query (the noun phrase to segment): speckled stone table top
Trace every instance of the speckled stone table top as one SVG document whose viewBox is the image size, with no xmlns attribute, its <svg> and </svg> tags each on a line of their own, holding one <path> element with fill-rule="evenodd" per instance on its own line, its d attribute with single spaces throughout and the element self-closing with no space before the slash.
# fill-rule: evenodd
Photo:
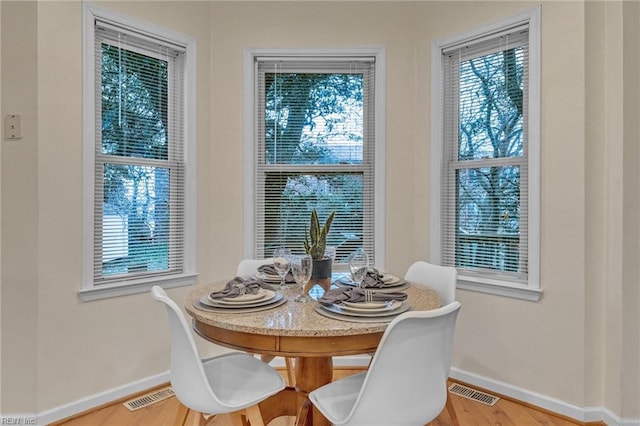
<svg viewBox="0 0 640 426">
<path fill-rule="evenodd" d="M 241 313 L 234 312 L 228 313 L 221 313 L 204 310 L 199 307 L 198 299 L 212 291 L 219 290 L 225 286 L 226 280 L 217 283 L 197 286 L 185 299 L 185 309 L 196 321 L 215 327 L 232 331 L 271 336 L 297 336 L 301 337 L 328 336 L 344 336 L 383 332 L 389 323 L 351 322 L 328 318 L 314 311 L 318 302 L 303 303 L 293 302 L 293 294 L 284 293 L 288 300 L 283 304 L 274 308 L 257 312 Z M 431 310 L 440 306 L 440 298 L 436 291 L 415 286 L 411 286 L 404 291 L 408 294 L 407 302 L 412 310 Z M 325 291 L 317 285 L 309 293 L 318 297 Z"/>
</svg>

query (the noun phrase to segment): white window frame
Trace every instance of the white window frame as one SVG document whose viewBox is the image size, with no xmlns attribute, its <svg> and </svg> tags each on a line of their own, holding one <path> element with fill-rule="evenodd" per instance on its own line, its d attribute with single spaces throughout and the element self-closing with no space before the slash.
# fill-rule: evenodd
<svg viewBox="0 0 640 426">
<path fill-rule="evenodd" d="M 144 292 L 148 291 L 153 285 L 160 285 L 165 288 L 190 285 L 196 283 L 195 242 L 196 180 L 195 159 L 196 121 L 196 42 L 193 38 L 130 17 L 97 7 L 88 3 L 83 3 L 83 236 L 82 285 L 79 294 L 82 301 L 87 301 Z M 95 104 L 96 100 L 95 55 L 95 27 L 94 23 L 96 19 L 111 22 L 143 34 L 152 36 L 184 47 L 186 51 L 185 74 L 185 149 L 185 172 L 184 213 L 184 256 L 182 273 L 162 276 L 133 279 L 112 284 L 96 284 L 93 277 L 94 247 L 94 194 L 95 148 Z"/>
<path fill-rule="evenodd" d="M 429 256 L 431 262 L 440 264 L 442 255 L 441 216 L 442 200 L 443 134 L 443 84 L 441 77 L 443 50 L 462 43 L 478 40 L 519 24 L 529 24 L 529 56 L 528 153 L 528 271 L 526 284 L 513 282 L 496 272 L 495 278 L 473 276 L 465 274 L 463 269 L 458 271 L 458 288 L 526 300 L 538 301 L 542 294 L 540 280 L 540 111 L 540 6 L 490 25 L 434 41 L 431 50 L 431 104 L 430 199 Z"/>
<path fill-rule="evenodd" d="M 244 211 L 243 257 L 248 258 L 255 258 L 256 218 L 254 201 L 257 189 L 255 185 L 255 147 L 256 129 L 254 129 L 255 113 L 256 80 L 254 63 L 257 57 L 345 57 L 364 56 L 375 57 L 375 144 L 374 207 L 375 211 L 374 222 L 374 253 L 377 268 L 385 269 L 385 204 L 386 182 L 385 169 L 386 123 L 385 102 L 385 60 L 386 56 L 384 47 L 370 47 L 368 48 L 319 49 L 259 48 L 246 48 L 244 52 L 244 84 L 243 115 L 244 119 L 243 140 L 243 174 L 244 182 L 243 199 Z"/>
</svg>

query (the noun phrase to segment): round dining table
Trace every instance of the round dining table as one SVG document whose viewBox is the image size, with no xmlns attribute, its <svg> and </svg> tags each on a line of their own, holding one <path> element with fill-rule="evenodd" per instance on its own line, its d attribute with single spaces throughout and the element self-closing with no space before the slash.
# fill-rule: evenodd
<svg viewBox="0 0 640 426">
<path fill-rule="evenodd" d="M 193 317 L 193 329 L 203 338 L 222 346 L 261 355 L 267 358 L 278 356 L 295 358 L 295 387 L 289 387 L 259 405 L 266 425 L 276 417 L 291 415 L 306 418 L 300 424 L 322 426 L 331 425 L 316 409 L 310 406 L 307 396 L 311 391 L 332 381 L 333 369 L 333 357 L 349 355 L 374 353 L 389 322 L 371 322 L 362 317 L 338 319 L 328 317 L 318 312 L 318 302 L 302 303 L 293 301 L 294 294 L 289 290 L 281 291 L 288 300 L 278 306 L 268 309 L 241 313 L 210 309 L 200 304 L 199 299 L 213 291 L 221 290 L 228 281 L 196 286 L 185 298 L 185 308 L 188 314 Z M 403 290 L 407 295 L 406 302 L 412 310 L 430 310 L 440 306 L 440 298 L 435 290 L 409 285 Z M 329 280 L 310 284 L 308 292 L 318 298 L 331 284 Z"/>
</svg>

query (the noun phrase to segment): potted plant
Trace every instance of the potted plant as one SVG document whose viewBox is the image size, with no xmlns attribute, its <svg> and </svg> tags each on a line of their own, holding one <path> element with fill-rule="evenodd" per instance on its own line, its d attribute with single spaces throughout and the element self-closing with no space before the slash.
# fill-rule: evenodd
<svg viewBox="0 0 640 426">
<path fill-rule="evenodd" d="M 321 228 L 316 208 L 311 213 L 309 232 L 308 235 L 305 235 L 304 245 L 306 253 L 312 257 L 313 261 L 313 265 L 312 278 L 319 279 L 331 278 L 332 262 L 332 258 L 325 256 L 327 237 L 335 215 L 335 211 L 330 214 Z"/>
</svg>

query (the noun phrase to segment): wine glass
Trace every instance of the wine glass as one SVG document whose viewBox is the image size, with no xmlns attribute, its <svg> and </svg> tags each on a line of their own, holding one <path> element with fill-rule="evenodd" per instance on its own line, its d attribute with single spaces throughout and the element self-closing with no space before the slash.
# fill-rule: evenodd
<svg viewBox="0 0 640 426">
<path fill-rule="evenodd" d="M 308 282 L 310 281 L 313 267 L 312 257 L 309 255 L 301 255 L 294 258 L 291 265 L 293 276 L 297 285 L 300 289 L 300 294 L 293 299 L 296 302 L 306 303 L 312 301 L 312 298 L 305 292 L 305 288 Z"/>
<path fill-rule="evenodd" d="M 358 250 L 350 255 L 348 261 L 352 279 L 357 285 L 359 287 L 361 287 L 369 266 L 369 259 L 367 254 L 363 250 Z"/>
<path fill-rule="evenodd" d="M 273 263 L 276 270 L 280 278 L 281 278 L 280 289 L 283 289 L 285 285 L 285 278 L 290 268 L 290 263 L 291 251 L 284 247 L 279 247 L 274 250 L 273 259 Z"/>
</svg>

